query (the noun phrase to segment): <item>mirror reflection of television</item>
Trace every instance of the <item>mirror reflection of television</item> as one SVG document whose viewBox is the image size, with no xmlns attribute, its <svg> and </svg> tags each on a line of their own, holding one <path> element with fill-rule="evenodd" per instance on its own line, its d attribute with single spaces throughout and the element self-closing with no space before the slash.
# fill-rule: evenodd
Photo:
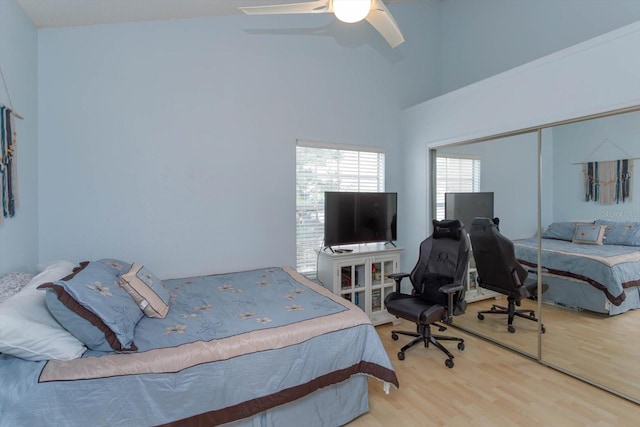
<svg viewBox="0 0 640 427">
<path fill-rule="evenodd" d="M 379 192 L 325 192 L 324 245 L 328 246 L 380 242 L 391 242 L 397 239 L 397 193 Z"/>
<path fill-rule="evenodd" d="M 455 192 L 453 193 L 445 193 L 445 219 L 457 219 L 461 221 L 468 233 L 469 232 L 473 218 L 480 217 L 494 218 L 494 192 Z"/>
</svg>

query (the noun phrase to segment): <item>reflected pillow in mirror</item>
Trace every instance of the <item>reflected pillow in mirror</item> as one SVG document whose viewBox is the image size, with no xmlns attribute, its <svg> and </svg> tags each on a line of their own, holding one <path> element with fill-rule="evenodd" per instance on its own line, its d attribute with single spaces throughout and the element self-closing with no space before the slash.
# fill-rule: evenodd
<svg viewBox="0 0 640 427">
<path fill-rule="evenodd" d="M 576 228 L 577 222 L 554 222 L 548 226 L 542 234 L 542 238 L 546 238 L 569 241 L 573 240 Z"/>
<path fill-rule="evenodd" d="M 640 222 L 622 222 L 598 219 L 595 223 L 606 227 L 605 234 L 604 244 L 613 245 L 640 246 Z"/>
<path fill-rule="evenodd" d="M 583 244 L 602 245 L 605 231 L 606 227 L 602 225 L 590 224 L 578 224 L 575 229 L 575 232 L 572 241 L 574 243 Z"/>
</svg>

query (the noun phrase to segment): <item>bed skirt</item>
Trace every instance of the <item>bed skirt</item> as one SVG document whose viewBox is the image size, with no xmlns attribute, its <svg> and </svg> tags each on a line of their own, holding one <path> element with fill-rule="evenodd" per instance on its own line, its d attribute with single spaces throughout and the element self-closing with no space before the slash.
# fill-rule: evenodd
<svg viewBox="0 0 640 427">
<path fill-rule="evenodd" d="M 309 395 L 290 403 L 267 410 L 252 417 L 225 424 L 224 427 L 289 427 L 295 425 L 303 425 L 307 427 L 341 426 L 346 424 L 361 415 L 369 411 L 368 398 L 368 376 L 358 375 L 337 384 L 320 389 Z"/>
<path fill-rule="evenodd" d="M 542 296 L 543 302 L 573 309 L 585 310 L 612 315 L 620 314 L 630 310 L 640 308 L 640 289 L 638 286 L 625 289 L 625 297 L 621 304 L 616 306 L 608 300 L 606 296 L 603 292 L 584 282 L 577 280 L 564 278 L 551 275 L 543 275 L 543 283 L 549 287 Z"/>
</svg>

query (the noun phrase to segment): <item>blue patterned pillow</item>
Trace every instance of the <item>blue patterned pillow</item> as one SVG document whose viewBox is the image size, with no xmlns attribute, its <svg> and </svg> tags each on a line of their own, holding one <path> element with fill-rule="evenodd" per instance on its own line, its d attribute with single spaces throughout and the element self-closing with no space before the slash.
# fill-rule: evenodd
<svg viewBox="0 0 640 427">
<path fill-rule="evenodd" d="M 602 245 L 606 226 L 601 225 L 591 224 L 577 224 L 574 235 L 572 241 L 574 243 L 585 244 Z"/>
<path fill-rule="evenodd" d="M 640 222 L 621 222 L 598 219 L 595 223 L 606 227 L 604 244 L 617 245 L 640 246 Z"/>
<path fill-rule="evenodd" d="M 572 241 L 575 233 L 577 222 L 554 222 L 548 226 L 546 230 L 542 233 L 542 238 L 548 238 L 568 241 Z"/>
<path fill-rule="evenodd" d="M 133 342 L 134 329 L 143 314 L 134 301 L 124 289 L 120 287 L 119 279 L 114 269 L 105 262 L 81 263 L 82 269 L 72 276 L 56 282 L 43 284 L 37 288 L 46 290 L 46 303 L 52 314 L 61 325 L 93 351 L 133 351 L 138 350 Z"/>
<path fill-rule="evenodd" d="M 128 271 L 132 264 L 117 259 L 105 258 L 94 262 L 103 264 L 111 270 L 113 274 L 119 277 Z"/>
</svg>

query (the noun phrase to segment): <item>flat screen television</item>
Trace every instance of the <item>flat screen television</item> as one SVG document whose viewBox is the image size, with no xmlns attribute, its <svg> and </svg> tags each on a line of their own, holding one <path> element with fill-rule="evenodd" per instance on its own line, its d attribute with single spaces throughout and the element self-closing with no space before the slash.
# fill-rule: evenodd
<svg viewBox="0 0 640 427">
<path fill-rule="evenodd" d="M 453 193 L 445 193 L 445 219 L 457 219 L 461 221 L 468 233 L 470 231 L 473 218 L 478 217 L 494 218 L 494 192 L 455 192 Z"/>
<path fill-rule="evenodd" d="M 381 192 L 325 192 L 324 205 L 325 209 L 324 228 L 324 246 L 331 246 L 378 242 L 391 242 L 397 239 L 397 193 Z"/>
</svg>

